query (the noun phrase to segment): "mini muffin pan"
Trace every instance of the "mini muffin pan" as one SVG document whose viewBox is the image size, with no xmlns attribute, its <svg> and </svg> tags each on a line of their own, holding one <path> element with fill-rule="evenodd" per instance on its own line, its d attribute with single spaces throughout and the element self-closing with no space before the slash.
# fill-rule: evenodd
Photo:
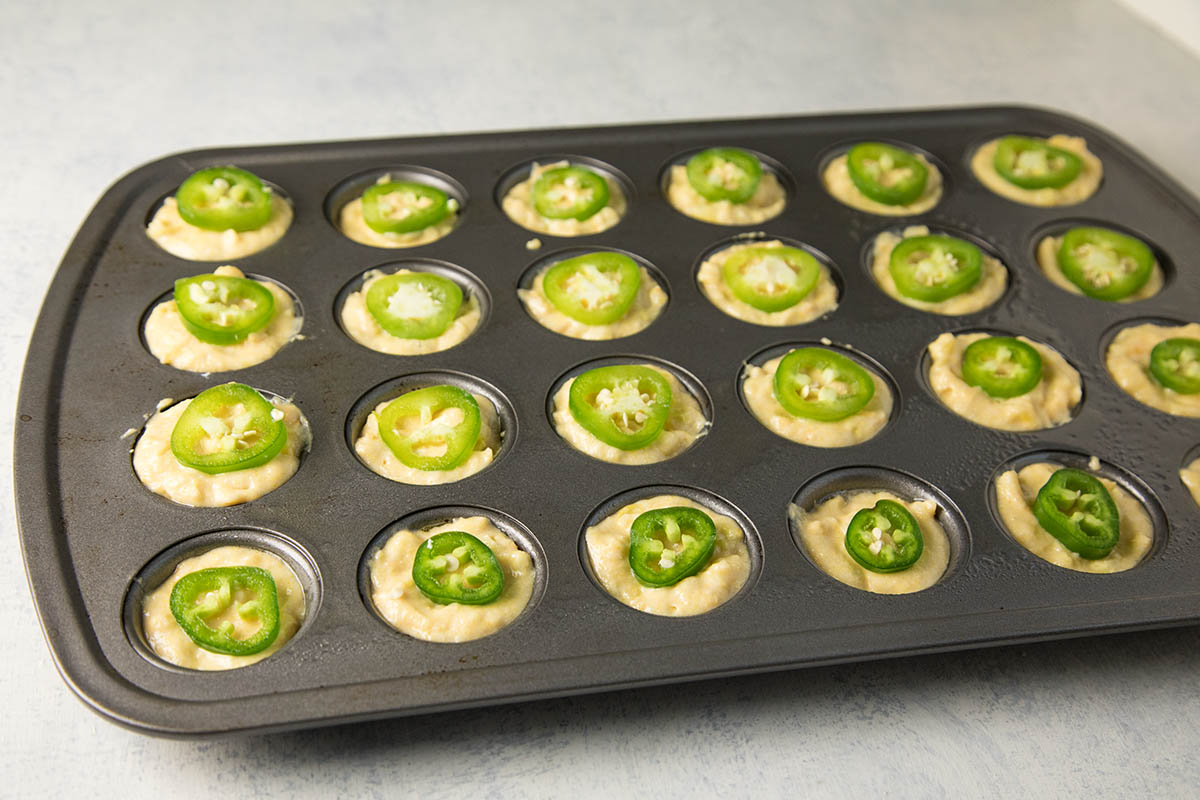
<svg viewBox="0 0 1200 800">
<path fill-rule="evenodd" d="M 1200 419 L 1176 418 L 1143 406 L 1112 384 L 1102 364 L 1101 341 L 1115 327 L 1140 318 L 1200 318 L 1200 274 L 1189 261 L 1200 248 L 1200 203 L 1127 145 L 1087 123 L 1049 111 L 1004 107 L 649 125 L 208 150 L 169 156 L 124 176 L 100 199 L 63 259 L 37 322 L 23 376 L 16 427 L 15 472 L 22 548 L 35 603 L 57 665 L 74 691 L 103 716 L 144 732 L 183 736 L 278 730 L 753 672 L 1196 622 L 1200 619 L 1200 512 L 1177 473 L 1200 442 Z M 139 323 L 175 280 L 216 266 L 172 257 L 144 235 L 152 209 L 194 169 L 236 163 L 283 189 L 296 211 L 292 227 L 276 245 L 233 263 L 290 287 L 306 310 L 301 336 L 262 365 L 219 375 L 190 374 L 158 363 L 143 346 Z M 438 521 L 462 508 L 494 516 L 534 553 L 539 578 L 535 601 L 512 625 L 486 638 L 460 644 L 429 644 L 393 631 L 373 612 L 361 568 L 384 534 L 404 520 Z M 227 509 L 179 506 L 144 489 L 130 466 L 133 435 L 162 398 L 185 398 L 230 379 L 293 397 L 312 427 L 313 443 L 294 478 L 260 499 Z M 752 580 L 730 601 L 701 617 L 667 618 L 641 613 L 606 597 L 589 576 L 580 537 L 598 512 L 649 487 L 704 497 L 750 525 Z M 198 673 L 164 665 L 141 640 L 137 598 L 183 558 L 228 541 L 268 548 L 296 566 L 310 600 L 304 627 L 281 651 L 250 667 Z M 1135 484 L 1155 521 L 1156 546 L 1139 566 L 1112 576 L 1059 569 L 1024 550 L 1000 528 L 991 510 L 991 481 L 998 468 L 1046 452 L 1091 457 Z M 951 567 L 934 587 L 910 595 L 873 595 L 842 584 L 816 569 L 794 541 L 788 509 L 835 492 L 876 486 L 940 501 L 955 543 Z M 546 416 L 550 392 L 561 377 L 603 359 L 665 361 L 694 378 L 712 424 L 706 435 L 674 460 L 638 467 L 612 465 L 578 453 L 558 437 Z M 932 396 L 920 371 L 925 347 L 941 332 L 981 329 L 1023 333 L 1058 349 L 1082 372 L 1085 397 L 1073 421 L 1053 430 L 1011 434 L 980 427 L 948 411 Z M 738 382 L 744 363 L 787 343 L 819 342 L 850 348 L 881 369 L 898 394 L 892 422 L 865 444 L 835 450 L 801 446 L 767 431 L 742 405 Z M 495 394 L 506 431 L 499 459 L 458 483 L 409 487 L 372 473 L 350 447 L 369 405 L 433 375 Z M 516 289 L 532 264 L 581 246 L 633 252 L 663 278 L 670 300 L 658 320 L 635 336 L 604 343 L 571 339 L 545 329 L 525 313 Z M 374 352 L 348 339 L 336 316 L 341 296 L 366 270 L 410 261 L 452 271 L 486 288 L 484 322 L 464 343 L 437 354 L 403 357 Z M 734 320 L 707 302 L 694 281 L 699 259 L 720 241 L 760 234 L 807 245 L 830 259 L 842 293 L 838 309 L 805 325 L 771 329 Z M 959 318 L 920 312 L 885 296 L 863 263 L 874 235 L 910 222 L 968 234 L 999 255 L 1009 270 L 1010 288 L 994 306 Z M 1108 304 L 1068 294 L 1045 279 L 1032 256 L 1037 238 L 1067 219 L 1108 224 L 1144 238 L 1164 257 L 1168 283 L 1158 296 L 1135 304 Z M 1082 135 L 1105 165 L 1105 179 L 1097 194 L 1076 207 L 1034 208 L 999 198 L 974 179 L 967 163 L 976 146 L 1003 133 Z M 784 213 L 758 227 L 723 227 L 689 218 L 670 207 L 662 191 L 663 171 L 682 154 L 724 144 L 768 155 L 790 192 Z M 618 175 L 630 197 L 621 223 L 603 233 L 570 239 L 531 233 L 508 220 L 497 202 L 522 165 L 561 157 Z M 932 211 L 909 219 L 854 211 L 827 194 L 818 177 L 827 155 L 859 140 L 898 142 L 926 152 L 947 178 L 945 196 Z M 342 203 L 382 172 L 438 176 L 463 202 L 458 226 L 443 240 L 394 251 L 354 243 L 332 224 Z"/>
</svg>

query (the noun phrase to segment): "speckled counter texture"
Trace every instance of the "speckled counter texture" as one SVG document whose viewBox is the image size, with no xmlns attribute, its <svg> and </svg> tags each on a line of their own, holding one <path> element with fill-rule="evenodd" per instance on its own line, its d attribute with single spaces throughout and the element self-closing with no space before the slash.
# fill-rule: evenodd
<svg viewBox="0 0 1200 800">
<path fill-rule="evenodd" d="M 651 4 L 628 0 L 592 4 L 585 17 L 561 17 L 562 3 L 311 3 L 271 12 L 264 4 L 212 3 L 142 7 L 124 0 L 90 3 L 0 4 L 0 374 L 0 432 L 9 447 L 17 376 L 41 296 L 76 228 L 105 187 L 134 166 L 172 151 L 222 144 L 376 137 L 421 133 L 993 102 L 1037 103 L 1073 112 L 1108 127 L 1200 192 L 1200 61 L 1120 6 L 1106 2 L 905 2 Z M 6 557 L 0 560 L 0 624 L 5 644 L 0 683 L 0 795 L 228 797 L 395 797 L 429 790 L 460 797 L 806 797 L 1195 797 L 1200 780 L 1200 629 L 1190 628 L 731 679 L 251 739 L 194 743 L 151 739 L 116 727 L 86 709 L 59 678 L 42 639 L 21 569 L 13 513 L 0 515 Z M 0 496 L 11 504 L 11 477 L 0 470 Z"/>
</svg>

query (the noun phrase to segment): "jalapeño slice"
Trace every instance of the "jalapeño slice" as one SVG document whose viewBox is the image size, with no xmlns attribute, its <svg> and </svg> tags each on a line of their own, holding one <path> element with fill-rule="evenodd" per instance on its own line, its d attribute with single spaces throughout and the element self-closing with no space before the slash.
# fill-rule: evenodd
<svg viewBox="0 0 1200 800">
<path fill-rule="evenodd" d="M 1150 279 L 1155 261 L 1153 251 L 1141 240 L 1109 229 L 1094 227 L 1077 227 L 1064 232 L 1057 256 L 1058 264 L 1064 275 L 1086 295 L 1100 300 L 1113 301 L 1121 300 L 1139 290 Z"/>
<path fill-rule="evenodd" d="M 1036 349 L 1030 345 L 1015 338 L 994 336 L 975 341 L 964 350 L 962 361 L 962 373 L 964 381 L 969 385 L 978 387 L 991 397 L 1003 399 L 1024 395 L 1037 386 L 1042 376 L 1042 360 Z"/>
<path fill-rule="evenodd" d="M 215 474 L 253 468 L 269 463 L 283 448 L 289 438 L 282 411 L 276 408 L 257 391 L 247 385 L 232 382 L 207 389 L 196 396 L 179 417 L 172 432 L 170 444 L 175 458 L 183 465 L 210 474 Z"/>
<path fill-rule="evenodd" d="M 203 274 L 177 280 L 174 285 L 174 299 L 184 327 L 199 340 L 216 345 L 236 344 L 269 324 L 275 313 L 274 296 L 265 286 L 252 279 L 211 274 Z"/>
<path fill-rule="evenodd" d="M 569 258 L 550 267 L 543 276 L 543 290 L 547 298 L 559 311 L 577 321 L 590 325 L 610 324 L 623 318 L 635 300 L 641 284 L 641 270 L 633 259 L 620 253 L 601 251 Z"/>
<path fill-rule="evenodd" d="M 569 390 L 568 407 L 573 418 L 600 441 L 622 450 L 636 450 L 653 442 L 661 433 L 669 416 L 672 399 L 672 387 L 662 375 L 650 367 L 638 365 L 617 365 L 596 368 L 583 373 L 575 378 Z"/>
<path fill-rule="evenodd" d="M 844 545 L 847 552 L 856 562 L 866 569 L 878 573 L 890 573 L 904 570 L 914 565 L 920 558 L 923 551 L 923 538 L 918 522 L 902 503 L 882 498 L 874 507 L 861 509 L 855 514 L 847 528 Z"/>
<path fill-rule="evenodd" d="M 1033 512 L 1041 527 L 1057 539 L 1069 550 L 1086 559 L 1093 560 L 1106 557 L 1117 544 L 1120 536 L 1118 510 L 1109 492 L 1097 478 L 1081 469 L 1061 468 L 1055 472 L 1039 491 L 1033 506 Z"/>
<path fill-rule="evenodd" d="M 443 605 L 454 603 L 470 605 L 481 605 L 491 603 L 499 597 L 504 587 L 504 574 L 492 550 L 477 537 L 463 531 L 446 531 L 427 538 L 416 551 L 412 569 L 412 578 L 419 591 L 432 602 Z"/>
<path fill-rule="evenodd" d="M 762 165 L 757 156 L 744 150 L 735 148 L 711 148 L 692 156 L 686 164 L 686 173 L 689 183 L 696 192 L 709 202 L 726 201 L 736 204 L 745 202 L 753 196 L 759 185 L 762 175 Z"/>
<path fill-rule="evenodd" d="M 270 572 L 259 567 L 237 566 L 208 568 L 186 574 L 177 581 L 171 591 L 169 605 L 173 617 L 187 636 L 200 647 L 211 652 L 236 656 L 253 655 L 269 647 L 278 637 L 280 621 L 276 584 Z M 235 622 L 230 617 L 234 614 L 244 620 L 257 619 L 258 627 L 251 635 L 240 639 L 235 637 Z"/>
<path fill-rule="evenodd" d="M 442 221 L 450 214 L 452 209 L 447 194 L 439 189 L 422 183 L 402 181 L 390 181 L 369 186 L 362 194 L 362 211 L 364 220 L 371 229 L 379 233 L 407 233 L 421 230 Z"/>
<path fill-rule="evenodd" d="M 1165 340 L 1154 347 L 1151 352 L 1149 366 L 1151 375 L 1158 383 L 1166 388 L 1182 394 L 1193 394 L 1200 393 L 1200 339 L 1179 337 Z"/>
<path fill-rule="evenodd" d="M 767 312 L 778 312 L 796 305 L 814 289 L 821 277 L 820 264 L 810 253 L 797 248 L 778 246 L 766 247 L 749 247 L 736 251 L 725 260 L 722 269 L 723 278 L 736 298 L 757 309 Z"/>
<path fill-rule="evenodd" d="M 794 416 L 826 422 L 841 420 L 863 410 L 875 393 L 874 380 L 869 372 L 850 358 L 834 351 L 816 347 L 806 347 L 790 351 L 778 364 L 773 384 L 773 393 L 784 409 Z"/>
<path fill-rule="evenodd" d="M 861 193 L 872 200 L 888 205 L 908 205 L 920 198 L 926 187 L 928 171 L 924 164 L 913 154 L 900 148 L 877 142 L 868 142 L 856 145 L 847 153 L 847 166 L 851 180 Z"/>
<path fill-rule="evenodd" d="M 457 467 L 470 456 L 478 439 L 482 423 L 478 404 L 470 393 L 458 387 L 447 385 L 435 385 L 406 393 L 392 401 L 376 415 L 381 438 L 394 455 L 406 466 L 423 471 L 444 471 Z"/>
<path fill-rule="evenodd" d="M 1060 188 L 1074 180 L 1080 173 L 1083 163 L 1079 156 L 1067 150 L 1050 145 L 1042 140 L 1019 136 L 1007 136 L 1000 139 L 993 160 L 993 166 L 999 175 L 1016 186 L 1026 189 Z"/>
<path fill-rule="evenodd" d="M 944 235 L 925 235 L 905 238 L 893 248 L 889 261 L 889 272 L 899 292 L 906 297 L 930 303 L 941 302 L 968 291 L 978 283 L 982 274 L 982 252 L 977 246 L 960 238 Z"/>
<path fill-rule="evenodd" d="M 463 293 L 457 283 L 443 276 L 424 272 L 393 273 L 374 282 L 367 291 L 365 300 L 368 312 L 384 331 L 393 336 L 404 339 L 428 339 L 438 337 L 447 330 L 456 317 L 463 300 Z"/>
<path fill-rule="evenodd" d="M 606 178 L 593 171 L 577 165 L 548 169 L 541 173 L 531 188 L 531 196 L 534 207 L 541 216 L 550 219 L 565 219 L 586 220 L 608 205 L 610 193 Z"/>
<path fill-rule="evenodd" d="M 203 169 L 193 174 L 182 183 L 176 193 L 177 208 L 181 217 L 191 225 L 208 230 L 220 231 L 231 230 L 241 232 L 258 229 L 267 223 L 271 215 L 271 194 L 258 177 L 247 171 L 232 166 Z"/>
<path fill-rule="evenodd" d="M 656 509 L 642 513 L 633 521 L 630 532 L 629 564 L 639 583 L 653 587 L 671 586 L 703 569 L 712 557 L 716 541 L 716 526 L 711 517 L 699 509 L 681 506 Z"/>
</svg>

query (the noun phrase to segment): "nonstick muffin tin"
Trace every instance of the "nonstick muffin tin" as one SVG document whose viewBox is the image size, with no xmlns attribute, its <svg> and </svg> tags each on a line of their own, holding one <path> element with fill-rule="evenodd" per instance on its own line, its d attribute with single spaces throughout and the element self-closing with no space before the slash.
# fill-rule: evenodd
<svg viewBox="0 0 1200 800">
<path fill-rule="evenodd" d="M 1116 329 L 1135 320 L 1200 318 L 1200 203 L 1128 146 L 1085 122 L 1044 110 L 1006 107 L 650 125 L 209 150 L 166 157 L 124 176 L 100 199 L 62 261 L 37 323 L 22 380 L 15 446 L 16 486 L 24 560 L 41 621 L 59 669 L 84 702 L 114 721 L 151 733 L 183 736 L 283 729 L 767 670 L 1195 622 L 1200 618 L 1200 513 L 1177 474 L 1200 441 L 1200 420 L 1170 416 L 1139 404 L 1113 384 L 1103 367 L 1103 347 Z M 196 168 L 236 163 L 281 188 L 296 210 L 292 227 L 276 245 L 234 263 L 286 285 L 304 304 L 303 336 L 259 366 L 207 377 L 160 365 L 142 345 L 139 323 L 174 280 L 215 266 L 171 257 L 144 234 L 157 204 Z M 462 644 L 431 644 L 398 634 L 374 614 L 361 567 L 396 522 L 445 520 L 475 510 L 489 515 L 534 557 L 539 574 L 532 602 L 515 623 L 490 637 Z M 313 445 L 293 479 L 261 499 L 231 508 L 188 508 L 150 493 L 130 467 L 131 435 L 162 398 L 185 398 L 229 379 L 294 398 L 312 426 Z M 309 596 L 308 620 L 279 653 L 248 668 L 205 674 L 157 661 L 141 640 L 137 601 L 184 557 L 231 540 L 272 550 L 293 565 Z M 744 522 L 754 564 L 747 584 L 729 603 L 696 618 L 659 618 L 622 606 L 592 581 L 581 544 L 583 528 L 649 487 L 698 498 Z M 1140 565 L 1123 573 L 1093 576 L 1055 567 L 1017 545 L 998 524 L 989 486 L 1001 467 L 1041 452 L 1074 462 L 1093 456 L 1144 503 L 1156 525 L 1156 545 Z M 585 362 L 642 356 L 667 362 L 698 391 L 712 423 L 708 434 L 675 459 L 639 468 L 602 463 L 570 448 L 551 428 L 546 403 L 554 385 Z M 935 586 L 911 595 L 879 596 L 845 586 L 816 569 L 793 540 L 788 507 L 860 487 L 937 500 L 953 546 L 949 570 Z M 1056 347 L 1083 374 L 1084 400 L 1070 424 L 1034 433 L 1005 433 L 975 425 L 944 408 L 925 387 L 923 350 L 940 332 L 978 329 L 1024 334 Z M 737 387 L 744 363 L 778 354 L 780 345 L 824 341 L 855 348 L 898 392 L 891 422 L 870 442 L 838 450 L 804 447 L 772 434 L 747 412 Z M 426 487 L 396 484 L 368 470 L 350 444 L 370 405 L 431 374 L 497 398 L 505 430 L 505 444 L 492 466 L 458 483 Z M 670 301 L 658 320 L 633 337 L 607 342 L 580 341 L 551 333 L 527 315 L 516 293 L 527 267 L 559 249 L 607 246 L 635 253 L 663 277 Z M 482 290 L 483 323 L 465 343 L 439 354 L 407 357 L 380 354 L 352 342 L 336 321 L 340 294 L 367 269 L 404 262 L 466 272 Z M 828 259 L 842 292 L 837 310 L 809 324 L 773 329 L 739 322 L 708 303 L 694 281 L 699 259 L 716 244 L 757 232 L 806 244 Z M 959 318 L 919 312 L 888 298 L 866 268 L 874 235 L 912 223 L 969 235 L 999 255 L 1011 273 L 1008 292 L 991 308 Z M 1055 288 L 1035 265 L 1034 246 L 1044 233 L 1080 219 L 1133 231 L 1155 247 L 1168 280 L 1158 297 L 1131 304 L 1105 304 Z M 1096 195 L 1075 207 L 1033 208 L 999 198 L 974 180 L 967 160 L 981 142 L 1010 133 L 1082 135 L 1104 164 L 1105 180 Z M 568 239 L 532 233 L 509 221 L 497 202 L 519 166 L 560 154 L 602 166 L 628 189 L 630 208 L 620 224 L 600 234 Z M 718 144 L 767 154 L 790 192 L 784 213 L 760 226 L 722 227 L 687 218 L 663 197 L 664 172 L 679 155 Z M 347 240 L 330 221 L 366 176 L 417 169 L 441 175 L 463 202 L 459 227 L 440 241 L 410 249 L 382 250 Z M 946 178 L 944 199 L 931 211 L 913 218 L 887 218 L 852 210 L 825 193 L 818 175 L 828 159 L 858 140 L 899 142 L 927 153 Z"/>
</svg>

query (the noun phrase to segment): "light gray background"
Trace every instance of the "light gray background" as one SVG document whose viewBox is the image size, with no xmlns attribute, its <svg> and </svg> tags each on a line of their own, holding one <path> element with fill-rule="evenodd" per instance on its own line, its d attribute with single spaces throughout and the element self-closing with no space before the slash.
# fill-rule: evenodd
<svg viewBox="0 0 1200 800">
<path fill-rule="evenodd" d="M 1071 111 L 1108 127 L 1200 193 L 1200 61 L 1175 28 L 1169 37 L 1123 6 L 1102 0 L 1052 3 L 1035 0 L 663 3 L 606 0 L 567 14 L 568 2 L 329 2 L 267 8 L 264 2 L 139 5 L 125 0 L 29 3 L 0 1 L 0 320 L 0 439 L 10 444 L 17 377 L 44 289 L 76 228 L 105 188 L 128 169 L 172 151 L 212 145 L 374 137 L 439 132 L 1001 102 L 1033 103 Z M 22 572 L 13 514 L 0 514 L 0 642 L 0 795 L 63 794 L 196 797 L 227 796 L 392 796 L 432 789 L 460 796 L 885 796 L 1194 796 L 1200 783 L 1200 629 L 1189 628 L 717 681 L 253 739 L 195 743 L 155 740 L 117 728 L 89 712 L 58 678 L 40 633 Z M 0 469 L 0 502 L 11 502 L 11 476 Z"/>
</svg>

